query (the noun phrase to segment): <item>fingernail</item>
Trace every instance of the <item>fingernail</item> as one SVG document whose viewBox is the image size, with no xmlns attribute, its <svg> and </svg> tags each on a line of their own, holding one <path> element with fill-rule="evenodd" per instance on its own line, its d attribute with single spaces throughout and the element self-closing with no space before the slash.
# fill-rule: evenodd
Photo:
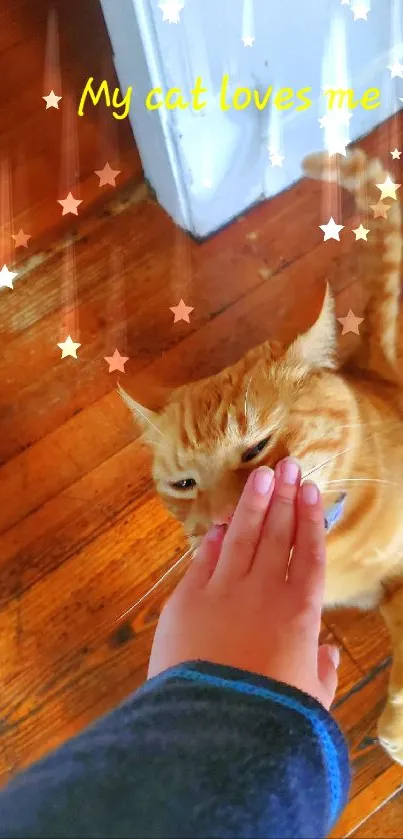
<svg viewBox="0 0 403 839">
<path fill-rule="evenodd" d="M 298 462 L 288 457 L 282 464 L 282 477 L 283 481 L 287 484 L 292 485 L 296 483 L 298 479 L 300 471 Z"/>
<path fill-rule="evenodd" d="M 339 667 L 340 659 L 340 652 L 339 648 L 335 646 L 331 646 L 329 649 L 329 655 L 336 669 Z"/>
<path fill-rule="evenodd" d="M 270 488 L 273 480 L 274 474 L 273 470 L 270 467 L 263 466 L 256 470 L 253 476 L 253 488 L 256 493 L 260 495 L 266 495 Z"/>
<path fill-rule="evenodd" d="M 302 499 L 305 504 L 312 506 L 316 504 L 319 496 L 319 492 L 317 486 L 313 482 L 309 482 L 302 485 Z"/>
<path fill-rule="evenodd" d="M 222 527 L 218 525 L 214 525 L 214 526 L 210 528 L 206 535 L 206 540 L 209 542 L 213 542 L 218 541 L 221 537 L 222 531 Z"/>
</svg>

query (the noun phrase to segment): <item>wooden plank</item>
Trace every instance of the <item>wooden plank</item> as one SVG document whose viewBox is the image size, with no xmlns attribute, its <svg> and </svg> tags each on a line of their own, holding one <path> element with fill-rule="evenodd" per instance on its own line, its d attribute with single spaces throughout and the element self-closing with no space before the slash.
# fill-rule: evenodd
<svg viewBox="0 0 403 839">
<path fill-rule="evenodd" d="M 366 820 L 350 835 L 356 839 L 401 839 L 403 832 L 403 792 L 400 790 L 372 815 Z"/>
<path fill-rule="evenodd" d="M 392 765 L 391 759 L 380 745 L 377 739 L 376 726 L 385 702 L 389 675 L 389 669 L 385 666 L 369 673 L 336 703 L 334 709 L 335 718 L 339 723 L 348 740 L 353 772 L 353 781 L 351 795 L 352 800 Z"/>
<path fill-rule="evenodd" d="M 324 624 L 320 636 L 320 644 L 332 644 L 338 647 L 340 651 L 340 662 L 338 670 L 338 685 L 335 700 L 335 704 L 340 703 L 344 697 L 349 696 L 354 687 L 360 679 L 361 675 L 359 670 L 349 654 L 345 648 L 341 647 L 334 635 L 328 629 Z"/>
<path fill-rule="evenodd" d="M 364 675 L 375 668 L 391 656 L 392 649 L 389 634 L 385 623 L 379 612 L 375 610 L 367 612 L 354 612 L 339 610 L 329 614 L 325 613 L 325 621 L 335 636 L 346 648 L 360 670 Z"/>
<path fill-rule="evenodd" d="M 403 783 L 403 768 L 397 764 L 392 764 L 351 800 L 345 811 L 339 820 L 337 825 L 330 835 L 328 839 L 342 839 L 347 836 L 358 835 L 354 832 L 362 823 L 367 818 L 367 814 L 378 810 L 379 807 L 399 790 L 401 790 Z M 389 837 L 390 833 L 381 833 L 384 838 Z"/>
<path fill-rule="evenodd" d="M 51 240 L 51 232 L 60 229 L 61 208 L 57 204 L 65 160 L 63 113 L 69 92 L 76 100 L 90 75 L 99 80 L 106 79 L 112 88 L 118 85 L 108 36 L 99 3 L 95 0 L 72 4 L 65 0 L 39 0 L 34 4 L 14 1 L 1 11 L 0 40 L 0 71 L 2 82 L 0 101 L 0 159 L 9 163 L 11 170 L 11 195 L 10 222 L 15 233 L 21 227 L 31 234 L 29 254 L 38 249 L 43 239 Z M 99 181 L 93 170 L 102 167 L 109 156 L 111 164 L 122 170 L 118 183 L 119 187 L 133 178 L 142 179 L 142 167 L 128 120 L 116 121 L 105 107 L 101 105 L 85 118 L 75 117 L 75 134 L 79 158 L 77 183 L 69 186 L 81 192 L 81 215 L 99 198 Z M 60 62 L 53 56 L 52 72 L 60 73 L 62 99 L 58 110 L 46 108 L 42 96 L 49 92 L 45 66 L 47 21 L 52 11 L 57 13 Z M 73 228 L 76 223 L 73 216 L 66 216 L 61 229 Z M 28 254 L 20 249 L 12 255 L 19 261 Z M 0 227 L 9 220 L 1 218 Z M 30 70 L 28 79 L 25 71 L 28 66 Z"/>
</svg>

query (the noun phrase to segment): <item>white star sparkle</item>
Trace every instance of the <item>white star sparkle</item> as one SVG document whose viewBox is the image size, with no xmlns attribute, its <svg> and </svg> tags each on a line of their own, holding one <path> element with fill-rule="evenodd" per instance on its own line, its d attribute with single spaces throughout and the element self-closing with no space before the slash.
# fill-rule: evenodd
<svg viewBox="0 0 403 839">
<path fill-rule="evenodd" d="M 327 146 L 327 150 L 329 155 L 331 156 L 338 153 L 339 154 L 346 156 L 347 152 L 346 151 L 346 142 L 339 137 L 335 136 L 329 139 Z"/>
<path fill-rule="evenodd" d="M 0 271 L 0 288 L 5 287 L 9 287 L 7 288 L 13 289 L 13 281 L 17 276 L 19 272 L 13 272 L 9 270 L 5 263 Z"/>
<path fill-rule="evenodd" d="M 340 242 L 339 232 L 344 229 L 344 225 L 338 225 L 331 216 L 328 223 L 324 225 L 320 225 L 320 229 L 324 232 L 324 242 L 330 239 L 334 239 Z"/>
<path fill-rule="evenodd" d="M 317 120 L 322 128 L 330 127 L 334 127 L 342 125 L 348 126 L 353 115 L 349 112 L 335 112 L 331 114 L 327 114 Z"/>
<path fill-rule="evenodd" d="M 370 231 L 370 230 L 365 228 L 361 223 L 358 228 L 353 230 L 354 235 L 355 233 L 356 241 L 360 239 L 367 241 L 367 237 Z"/>
<path fill-rule="evenodd" d="M 398 77 L 403 78 L 403 64 L 398 61 L 397 61 L 393 64 L 388 66 L 389 71 L 390 70 L 391 74 L 391 78 L 393 78 Z"/>
<path fill-rule="evenodd" d="M 370 9 L 366 2 L 360 2 L 360 0 L 357 0 L 351 8 L 354 15 L 354 21 L 361 19 L 367 21 L 367 16 Z"/>
<path fill-rule="evenodd" d="M 180 13 L 184 7 L 184 3 L 180 2 L 180 0 L 167 0 L 167 2 L 159 3 L 158 6 L 163 12 L 163 22 L 167 21 L 167 22 L 176 24 L 180 22 Z"/>
<path fill-rule="evenodd" d="M 69 335 L 64 342 L 57 343 L 57 345 L 62 351 L 62 359 L 66 357 L 70 356 L 77 359 L 77 350 L 82 344 L 73 341 L 70 335 Z"/>
<path fill-rule="evenodd" d="M 284 156 L 277 152 L 272 152 L 270 155 L 270 159 L 272 167 L 282 167 L 283 162 L 285 158 Z"/>
</svg>

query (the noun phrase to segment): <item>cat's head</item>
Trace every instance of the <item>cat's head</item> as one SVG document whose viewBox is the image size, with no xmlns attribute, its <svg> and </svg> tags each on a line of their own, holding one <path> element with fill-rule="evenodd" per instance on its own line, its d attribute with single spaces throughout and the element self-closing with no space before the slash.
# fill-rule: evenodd
<svg viewBox="0 0 403 839">
<path fill-rule="evenodd" d="M 272 466 L 289 453 L 298 458 L 305 473 L 334 454 L 342 445 L 337 427 L 343 422 L 343 392 L 338 389 L 342 379 L 332 373 L 336 366 L 336 345 L 334 308 L 331 293 L 327 290 L 320 315 L 311 328 L 300 336 L 287 348 L 267 343 L 252 350 L 239 362 L 216 375 L 173 390 L 157 409 L 141 405 L 121 389 L 121 394 L 131 409 L 153 452 L 153 475 L 157 489 L 168 508 L 183 524 L 194 545 L 213 523 L 225 523 L 233 512 L 250 471 L 263 463 Z"/>
</svg>

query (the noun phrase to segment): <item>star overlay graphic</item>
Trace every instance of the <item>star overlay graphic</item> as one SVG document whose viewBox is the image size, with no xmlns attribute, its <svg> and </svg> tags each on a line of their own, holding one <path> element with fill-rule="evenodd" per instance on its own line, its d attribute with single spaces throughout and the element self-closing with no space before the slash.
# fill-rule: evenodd
<svg viewBox="0 0 403 839">
<path fill-rule="evenodd" d="M 352 113 L 348 112 L 335 112 L 330 114 L 326 114 L 322 117 L 317 120 L 322 128 L 329 127 L 344 125 L 348 126 L 352 117 Z"/>
<path fill-rule="evenodd" d="M 190 324 L 189 314 L 194 311 L 194 307 L 186 306 L 182 298 L 179 303 L 176 307 L 170 307 L 170 311 L 174 312 L 174 324 L 182 320 Z"/>
<path fill-rule="evenodd" d="M 327 149 L 329 156 L 332 156 L 336 154 L 340 154 L 344 156 L 347 154 L 346 149 L 346 143 L 340 138 L 336 136 L 330 138 L 328 142 Z"/>
<path fill-rule="evenodd" d="M 387 213 L 390 208 L 390 205 L 385 204 L 381 201 L 380 201 L 375 205 L 370 205 L 370 208 L 373 210 L 374 214 L 374 218 L 387 218 Z"/>
<path fill-rule="evenodd" d="M 28 241 L 31 237 L 31 235 L 25 233 L 21 227 L 17 234 L 12 234 L 12 238 L 14 239 L 15 244 L 15 248 L 19 247 L 23 247 L 28 248 Z"/>
<path fill-rule="evenodd" d="M 18 272 L 13 272 L 9 270 L 5 263 L 0 271 L 0 288 L 5 287 L 9 287 L 7 288 L 13 289 L 13 280 L 18 276 Z"/>
<path fill-rule="evenodd" d="M 389 71 L 390 70 L 392 79 L 396 77 L 398 77 L 403 78 L 403 64 L 396 60 L 393 64 L 388 66 Z"/>
<path fill-rule="evenodd" d="M 270 154 L 270 159 L 272 167 L 282 167 L 283 162 L 285 158 L 284 156 L 277 152 L 274 152 Z"/>
<path fill-rule="evenodd" d="M 46 110 L 50 108 L 54 108 L 59 109 L 59 102 L 62 98 L 61 96 L 57 96 L 53 90 L 46 96 L 41 97 L 45 100 L 46 104 Z"/>
<path fill-rule="evenodd" d="M 363 322 L 364 318 L 359 318 L 355 316 L 351 309 L 350 309 L 346 317 L 336 319 L 343 325 L 342 335 L 348 334 L 349 332 L 359 335 L 359 325 Z"/>
<path fill-rule="evenodd" d="M 184 3 L 183 3 L 178 0 L 167 0 L 167 2 L 159 3 L 158 6 L 163 13 L 163 22 L 173 23 L 176 24 L 180 22 L 180 13 L 184 7 Z"/>
<path fill-rule="evenodd" d="M 62 359 L 66 357 L 70 356 L 77 359 L 77 350 L 81 345 L 80 343 L 74 342 L 70 336 L 68 336 L 65 341 L 57 344 L 57 345 L 62 351 Z"/>
<path fill-rule="evenodd" d="M 70 191 L 65 199 L 58 200 L 58 202 L 63 208 L 62 216 L 70 213 L 78 215 L 77 207 L 82 203 L 82 200 L 78 200 L 74 198 Z"/>
<path fill-rule="evenodd" d="M 354 16 L 354 21 L 361 19 L 367 21 L 367 17 L 370 10 L 366 2 L 360 2 L 360 0 L 357 0 L 351 8 Z"/>
<path fill-rule="evenodd" d="M 381 190 L 381 194 L 380 198 L 381 202 L 384 198 L 391 198 L 397 201 L 396 191 L 400 188 L 401 184 L 395 184 L 391 179 L 389 174 L 383 184 L 376 184 L 377 188 Z"/>
<path fill-rule="evenodd" d="M 355 233 L 356 241 L 360 239 L 367 241 L 367 237 L 370 231 L 369 229 L 364 228 L 362 224 L 360 224 L 358 228 L 353 230 L 354 235 Z"/>
<path fill-rule="evenodd" d="M 319 225 L 320 229 L 324 232 L 324 242 L 330 239 L 334 239 L 340 242 L 339 232 L 344 229 L 344 225 L 340 225 L 336 224 L 335 220 L 331 217 L 328 223 L 324 225 Z"/>
<path fill-rule="evenodd" d="M 122 356 L 116 348 L 112 356 L 110 357 L 104 357 L 104 360 L 108 363 L 109 367 L 109 373 L 116 371 L 124 373 L 125 371 L 124 367 L 125 363 L 129 360 L 129 357 Z"/>
<path fill-rule="evenodd" d="M 101 170 L 95 170 L 95 174 L 100 178 L 99 187 L 107 185 L 116 186 L 115 182 L 116 178 L 121 172 L 121 170 L 113 170 L 108 161 Z"/>
</svg>

